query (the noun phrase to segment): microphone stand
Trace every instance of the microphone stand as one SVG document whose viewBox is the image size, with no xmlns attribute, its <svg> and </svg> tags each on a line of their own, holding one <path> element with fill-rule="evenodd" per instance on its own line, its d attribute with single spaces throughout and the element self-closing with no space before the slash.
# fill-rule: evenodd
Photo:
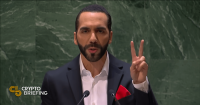
<svg viewBox="0 0 200 105">
<path fill-rule="evenodd" d="M 113 92 L 111 95 L 116 101 L 118 105 L 120 105 L 119 101 L 117 100 Z"/>
<path fill-rule="evenodd" d="M 86 96 L 85 93 L 84 95 L 77 105 L 79 105 Z"/>
<path fill-rule="evenodd" d="M 89 96 L 90 93 L 87 89 L 83 94 L 83 96 L 77 105 L 79 105 L 85 97 Z"/>
</svg>

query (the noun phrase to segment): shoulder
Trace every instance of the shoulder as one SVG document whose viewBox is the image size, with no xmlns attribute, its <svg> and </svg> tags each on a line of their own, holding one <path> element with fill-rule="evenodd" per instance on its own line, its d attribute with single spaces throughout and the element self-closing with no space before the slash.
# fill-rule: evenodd
<svg viewBox="0 0 200 105">
<path fill-rule="evenodd" d="M 120 68 L 121 66 L 123 69 L 126 68 L 130 69 L 131 64 L 121 60 L 115 57 L 111 54 L 109 53 L 110 64 L 114 65 Z"/>
<path fill-rule="evenodd" d="M 58 77 L 62 75 L 62 74 L 66 74 L 68 70 L 68 67 L 69 63 L 66 63 L 66 64 L 60 67 L 55 70 L 51 70 L 45 73 L 47 74 L 44 76 L 51 77 Z"/>
<path fill-rule="evenodd" d="M 61 78 L 62 80 L 62 77 L 66 77 L 66 76 L 68 72 L 72 66 L 75 67 L 73 66 L 77 67 L 79 64 L 79 59 L 78 61 L 79 56 L 79 55 L 71 61 L 58 68 L 55 70 L 51 70 L 47 72 L 46 71 L 45 77 L 56 79 L 54 78 Z"/>
<path fill-rule="evenodd" d="M 109 55 L 111 59 L 110 62 L 111 66 L 114 67 L 118 67 L 114 69 L 110 69 L 109 71 L 118 71 L 118 72 L 123 74 L 121 82 L 121 86 L 122 85 L 126 87 L 128 86 L 132 83 L 132 79 L 130 74 L 130 70 L 131 64 L 116 58 L 117 57 L 115 57 L 111 55 L 112 56 Z M 119 68 L 118 69 L 118 70 L 115 69 Z M 112 73 L 114 72 L 109 72 Z"/>
<path fill-rule="evenodd" d="M 131 64 L 121 60 L 113 56 L 113 55 L 109 53 L 110 65 L 112 65 L 118 68 L 122 71 L 123 71 L 123 73 L 125 76 L 126 77 L 130 79 L 131 79 L 130 74 L 130 68 Z"/>
</svg>

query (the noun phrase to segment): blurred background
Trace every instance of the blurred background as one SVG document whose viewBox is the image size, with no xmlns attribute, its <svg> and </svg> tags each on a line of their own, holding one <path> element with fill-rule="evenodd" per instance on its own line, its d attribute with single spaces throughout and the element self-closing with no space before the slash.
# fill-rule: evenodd
<svg viewBox="0 0 200 105">
<path fill-rule="evenodd" d="M 133 40 L 135 44 L 136 50 L 138 53 L 139 43 L 143 38 L 145 42 L 144 47 L 144 55 L 149 66 L 148 77 L 153 91 L 159 105 L 200 105 L 200 20 L 200 1 L 196 0 L 187 1 L 181 0 L 178 1 L 174 0 L 170 1 L 158 0 L 143 1 L 131 0 L 120 0 L 116 1 L 104 0 L 89 0 L 85 1 L 81 0 L 62 0 L 58 1 L 36 0 L 27 1 L 29 0 L 1 0 L 0 5 L 1 28 L 0 33 L 0 68 L 1 84 L 0 105 L 39 105 L 41 102 L 40 96 L 24 96 L 16 97 L 14 93 L 9 93 L 9 86 L 41 86 L 42 84 L 45 73 L 50 70 L 54 70 L 70 61 L 79 54 L 78 46 L 75 45 L 73 41 L 73 33 L 75 29 L 75 19 L 79 11 L 86 6 L 92 4 L 98 4 L 104 6 L 111 15 L 113 24 L 112 23 L 113 39 L 112 44 L 109 45 L 108 50 L 109 52 L 119 59 L 131 64 L 130 41 Z"/>
</svg>

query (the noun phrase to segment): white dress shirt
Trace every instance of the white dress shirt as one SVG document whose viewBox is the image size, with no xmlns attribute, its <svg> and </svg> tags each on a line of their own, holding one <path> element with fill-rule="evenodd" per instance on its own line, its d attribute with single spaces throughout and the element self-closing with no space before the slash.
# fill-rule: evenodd
<svg viewBox="0 0 200 105">
<path fill-rule="evenodd" d="M 82 81 L 83 92 L 87 90 L 90 91 L 90 95 L 88 97 L 84 98 L 84 104 L 87 105 L 107 105 L 107 85 L 108 81 L 107 79 L 109 71 L 109 55 L 107 51 L 107 57 L 104 65 L 101 72 L 93 78 L 90 71 L 85 69 L 85 68 L 82 62 L 81 55 L 80 56 L 79 62 L 80 66 L 80 73 Z M 146 81 L 142 82 L 144 83 L 137 84 L 133 84 L 135 88 L 142 91 L 147 93 L 148 91 L 148 80 L 146 77 Z"/>
</svg>

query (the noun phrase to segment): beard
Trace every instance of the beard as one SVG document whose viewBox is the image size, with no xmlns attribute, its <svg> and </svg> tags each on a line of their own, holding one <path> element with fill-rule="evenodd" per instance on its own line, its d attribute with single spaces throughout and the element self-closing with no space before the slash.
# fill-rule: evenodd
<svg viewBox="0 0 200 105">
<path fill-rule="evenodd" d="M 80 51 L 88 61 L 93 62 L 95 62 L 101 59 L 105 53 L 107 49 L 108 45 L 108 41 L 107 44 L 104 46 L 102 46 L 98 44 L 94 43 L 87 45 L 84 46 L 84 47 L 80 44 L 79 43 L 77 39 L 78 46 L 80 50 Z M 90 47 L 95 47 L 100 49 L 100 52 L 96 54 L 95 53 L 87 54 L 86 50 Z"/>
</svg>

